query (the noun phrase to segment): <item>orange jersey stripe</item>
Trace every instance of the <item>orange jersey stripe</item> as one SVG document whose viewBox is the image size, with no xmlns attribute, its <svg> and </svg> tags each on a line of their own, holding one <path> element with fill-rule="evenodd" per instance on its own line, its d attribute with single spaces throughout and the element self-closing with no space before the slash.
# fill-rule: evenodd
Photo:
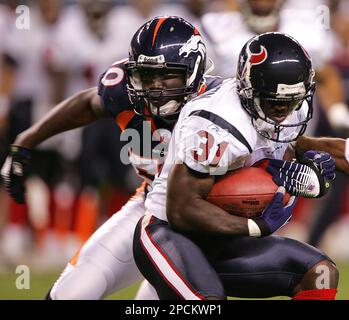
<svg viewBox="0 0 349 320">
<path fill-rule="evenodd" d="M 139 197 L 143 198 L 143 193 L 146 193 L 147 182 L 145 181 L 143 181 L 141 185 L 137 188 L 135 194 L 129 199 L 131 200 L 135 200 L 141 198 Z"/>
<path fill-rule="evenodd" d="M 128 110 L 124 110 L 116 117 L 115 121 L 123 132 L 127 126 L 127 125 L 135 115 L 134 111 Z"/>
<path fill-rule="evenodd" d="M 160 18 L 158 21 L 157 26 L 156 24 L 155 28 L 152 41 L 152 46 L 154 45 L 155 39 L 159 29 L 162 24 L 167 18 Z"/>
<path fill-rule="evenodd" d="M 143 181 L 140 186 L 136 189 L 135 195 L 139 195 L 140 193 L 144 193 L 147 185 L 148 184 L 144 181 Z"/>
<path fill-rule="evenodd" d="M 71 260 L 68 262 L 72 265 L 75 266 L 79 257 L 81 249 L 83 248 L 81 246 L 80 248 L 75 254 Z"/>
<path fill-rule="evenodd" d="M 199 95 L 203 94 L 206 90 L 207 88 L 207 84 L 203 84 L 205 85 L 202 85 L 198 94 Z"/>
</svg>

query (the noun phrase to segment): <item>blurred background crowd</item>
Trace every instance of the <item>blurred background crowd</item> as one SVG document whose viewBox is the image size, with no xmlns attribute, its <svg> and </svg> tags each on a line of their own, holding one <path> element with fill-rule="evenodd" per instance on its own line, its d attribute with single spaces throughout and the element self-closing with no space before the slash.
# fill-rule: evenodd
<svg viewBox="0 0 349 320">
<path fill-rule="evenodd" d="M 0 2 L 0 167 L 5 159 L 9 146 L 17 135 L 39 119 L 60 101 L 80 90 L 97 85 L 98 79 L 111 63 L 127 57 L 130 38 L 144 22 L 157 15 L 176 15 L 184 17 L 199 29 L 207 44 L 209 54 L 215 65 L 213 73 L 225 77 L 234 77 L 238 54 L 244 43 L 255 34 L 267 31 L 280 31 L 288 33 L 301 42 L 313 59 L 318 84 L 314 118 L 307 135 L 348 137 L 349 121 L 349 0 L 311 0 L 306 1 L 290 0 L 114 0 L 47 0 L 27 1 L 9 0 Z M 120 131 L 112 120 L 103 120 L 85 128 L 71 131 L 48 140 L 35 150 L 28 186 L 27 205 L 20 205 L 11 200 L 0 184 L 0 271 L 22 263 L 41 270 L 63 267 L 92 232 L 124 204 L 140 181 L 130 166 L 120 163 Z M 338 172 L 332 191 L 322 199 L 315 201 L 299 201 L 292 222 L 281 232 L 291 237 L 305 241 L 323 249 L 333 258 L 349 262 L 349 201 L 348 178 Z M 18 28 L 19 5 L 27 5 L 30 9 L 30 29 Z"/>
</svg>

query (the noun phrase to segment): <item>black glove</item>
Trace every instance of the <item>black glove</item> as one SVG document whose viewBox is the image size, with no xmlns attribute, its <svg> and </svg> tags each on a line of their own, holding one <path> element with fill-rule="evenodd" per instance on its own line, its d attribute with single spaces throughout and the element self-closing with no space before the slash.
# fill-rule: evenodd
<svg viewBox="0 0 349 320">
<path fill-rule="evenodd" d="M 19 146 L 11 145 L 9 154 L 6 159 L 4 164 L 1 170 L 1 176 L 3 180 L 5 187 L 7 191 L 16 202 L 21 204 L 25 203 L 25 192 L 26 192 L 24 184 L 28 169 L 28 165 L 30 161 L 31 157 L 31 150 L 24 148 Z"/>
<path fill-rule="evenodd" d="M 272 174 L 273 180 L 277 185 L 285 187 L 286 191 L 292 195 L 305 197 L 308 198 L 316 198 L 321 197 L 326 194 L 330 187 L 329 181 L 322 175 L 317 167 L 311 160 L 309 164 L 303 164 L 293 161 L 288 161 L 272 159 L 267 167 L 267 171 Z"/>
</svg>

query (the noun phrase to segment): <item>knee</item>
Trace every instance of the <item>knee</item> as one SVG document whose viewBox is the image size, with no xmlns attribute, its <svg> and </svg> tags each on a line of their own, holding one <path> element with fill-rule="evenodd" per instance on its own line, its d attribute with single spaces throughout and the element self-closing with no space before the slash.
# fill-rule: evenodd
<svg viewBox="0 0 349 320">
<path fill-rule="evenodd" d="M 89 265 L 84 265 L 82 266 L 76 267 L 67 274 L 61 276 L 57 281 L 52 288 L 50 292 L 50 296 L 52 300 L 98 300 L 103 298 L 106 292 L 107 288 L 107 282 L 106 278 L 103 273 L 97 268 L 93 266 Z"/>
<path fill-rule="evenodd" d="M 316 264 L 306 272 L 301 282 L 297 287 L 295 291 L 305 290 L 322 289 L 336 289 L 338 285 L 339 273 L 337 268 L 334 263 L 327 259 L 324 259 Z"/>
<path fill-rule="evenodd" d="M 338 286 L 339 276 L 339 272 L 336 265 L 333 263 L 329 261 L 328 262 L 330 265 L 331 274 L 336 281 L 336 282 Z"/>
<path fill-rule="evenodd" d="M 339 279 L 339 272 L 335 264 L 329 260 L 325 259 L 316 264 L 313 268 L 309 269 L 315 279 L 315 288 L 320 289 L 337 288 Z"/>
</svg>

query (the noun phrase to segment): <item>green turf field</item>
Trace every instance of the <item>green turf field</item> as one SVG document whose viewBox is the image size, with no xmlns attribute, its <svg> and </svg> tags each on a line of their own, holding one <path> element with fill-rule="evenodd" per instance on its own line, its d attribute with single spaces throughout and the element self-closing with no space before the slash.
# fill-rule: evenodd
<svg viewBox="0 0 349 320">
<path fill-rule="evenodd" d="M 16 287 L 16 279 L 19 275 L 14 272 L 0 273 L 0 299 L 20 300 L 23 299 L 43 299 L 46 293 L 59 274 L 59 272 L 41 273 L 36 273 L 32 272 L 30 275 L 30 289 L 26 289 L 18 290 Z M 339 264 L 340 278 L 339 288 L 337 296 L 337 299 L 349 300 L 349 264 Z M 133 299 L 138 286 L 138 284 L 130 287 L 108 297 L 108 299 Z M 287 299 L 282 297 L 278 299 Z"/>
</svg>

